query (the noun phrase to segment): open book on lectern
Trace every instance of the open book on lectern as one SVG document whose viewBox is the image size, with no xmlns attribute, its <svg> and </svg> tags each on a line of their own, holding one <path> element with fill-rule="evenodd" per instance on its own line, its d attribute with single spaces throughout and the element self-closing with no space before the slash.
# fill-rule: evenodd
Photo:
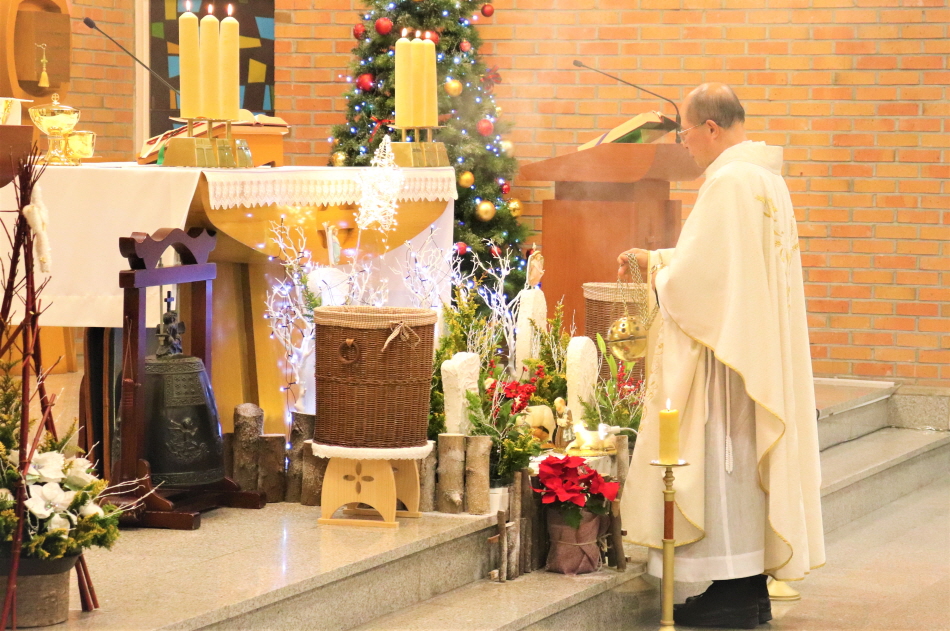
<svg viewBox="0 0 950 631">
<path fill-rule="evenodd" d="M 670 131 L 674 130 L 678 127 L 675 121 L 656 111 L 651 111 L 640 114 L 605 133 L 580 146 L 578 150 L 583 150 L 607 143 L 652 143 Z"/>
</svg>

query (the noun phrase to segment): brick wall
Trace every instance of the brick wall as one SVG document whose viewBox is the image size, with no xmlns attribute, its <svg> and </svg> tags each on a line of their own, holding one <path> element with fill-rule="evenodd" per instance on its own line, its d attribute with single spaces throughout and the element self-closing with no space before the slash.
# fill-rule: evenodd
<svg viewBox="0 0 950 631">
<path fill-rule="evenodd" d="M 136 149 L 133 144 L 134 74 L 132 61 L 103 36 L 91 30 L 81 22 L 84 17 L 91 17 L 100 28 L 130 50 L 134 50 L 134 35 L 133 0 L 72 0 L 72 76 L 70 92 L 64 102 L 82 110 L 79 128 L 97 132 L 96 153 L 107 160 L 133 160 Z"/>
<path fill-rule="evenodd" d="M 654 104 L 638 98 L 633 90 L 571 67 L 574 57 L 635 82 L 659 87 L 677 101 L 701 81 L 723 81 L 733 85 L 746 106 L 751 137 L 786 147 L 787 179 L 799 217 L 807 284 L 815 372 L 819 375 L 889 378 L 939 385 L 950 385 L 950 149 L 950 44 L 946 0 L 497 0 L 494 18 L 480 20 L 490 63 L 500 65 L 504 81 L 497 89 L 498 101 L 518 126 L 512 136 L 519 158 L 527 162 L 558 155 Z M 357 0 L 321 0 L 317 11 L 310 0 L 277 0 L 277 109 L 296 125 L 289 148 L 298 164 L 326 164 L 328 126 L 342 119 L 343 87 L 336 77 L 346 72 L 352 42 L 350 31 L 361 5 Z M 527 202 L 527 220 L 540 232 L 540 201 L 553 195 L 550 185 L 516 180 L 513 194 Z M 676 194 L 690 206 L 699 182 L 681 187 Z"/>
</svg>

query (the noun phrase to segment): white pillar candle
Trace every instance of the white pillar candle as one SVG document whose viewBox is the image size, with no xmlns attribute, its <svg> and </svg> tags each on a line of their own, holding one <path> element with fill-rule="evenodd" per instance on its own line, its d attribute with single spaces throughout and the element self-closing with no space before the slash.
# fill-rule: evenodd
<svg viewBox="0 0 950 631">
<path fill-rule="evenodd" d="M 201 19 L 200 26 L 199 54 L 200 60 L 200 83 L 201 95 L 200 116 L 210 118 L 221 118 L 221 107 L 219 71 L 219 20 L 212 14 L 214 5 L 208 4 L 208 14 Z"/>
<path fill-rule="evenodd" d="M 200 105 L 199 48 L 199 21 L 196 15 L 191 12 L 191 3 L 186 1 L 186 12 L 179 17 L 179 52 L 180 96 L 180 116 L 186 118 L 193 118 L 199 115 Z"/>
<path fill-rule="evenodd" d="M 408 30 L 404 29 L 401 38 L 397 40 L 395 47 L 395 123 L 396 127 L 408 128 L 414 126 L 413 103 L 413 94 L 411 82 L 412 54 L 412 48 L 410 40 L 406 36 Z"/>
<path fill-rule="evenodd" d="M 436 127 L 438 123 L 437 85 L 436 55 L 434 42 L 430 39 L 423 39 L 422 54 L 423 81 L 422 88 L 421 126 L 428 127 Z"/>
</svg>

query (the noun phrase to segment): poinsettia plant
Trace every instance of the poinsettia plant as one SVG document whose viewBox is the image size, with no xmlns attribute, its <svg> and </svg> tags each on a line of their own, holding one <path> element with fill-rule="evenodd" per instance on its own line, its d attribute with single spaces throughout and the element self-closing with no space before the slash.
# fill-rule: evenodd
<svg viewBox="0 0 950 631">
<path fill-rule="evenodd" d="M 542 503 L 561 511 L 566 524 L 576 529 L 580 527 L 583 509 L 599 515 L 608 515 L 610 511 L 610 503 L 615 500 L 619 491 L 619 483 L 608 481 L 598 472 L 588 467 L 584 458 L 574 456 L 560 457 L 551 455 L 539 463 L 539 482 L 542 488 L 534 490 L 542 495 Z"/>
</svg>

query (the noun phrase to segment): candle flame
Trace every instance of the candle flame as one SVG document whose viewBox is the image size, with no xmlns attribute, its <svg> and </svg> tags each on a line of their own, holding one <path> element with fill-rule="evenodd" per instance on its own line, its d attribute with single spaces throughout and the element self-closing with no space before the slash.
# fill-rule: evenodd
<svg viewBox="0 0 950 631">
<path fill-rule="evenodd" d="M 406 37 L 407 33 L 408 33 L 408 29 L 404 28 L 402 31 L 402 37 Z"/>
<path fill-rule="evenodd" d="M 666 409 L 669 410 L 671 409 L 671 399 L 668 398 L 666 404 Z"/>
<path fill-rule="evenodd" d="M 190 12 L 191 10 L 191 4 L 190 0 L 186 0 L 185 4 L 186 12 Z"/>
<path fill-rule="evenodd" d="M 232 4 L 228 4 L 228 6 L 227 10 L 228 16 L 232 16 L 233 14 L 233 6 Z"/>
<path fill-rule="evenodd" d="M 424 37 L 425 35 L 425 39 L 431 39 L 431 35 L 429 31 L 426 31 Z"/>
<path fill-rule="evenodd" d="M 421 31 L 416 31 L 415 36 L 417 38 L 419 38 L 421 35 Z"/>
<path fill-rule="evenodd" d="M 210 2 L 207 8 L 208 14 L 208 15 L 212 15 L 214 9 L 213 4 L 210 4 Z"/>
</svg>

